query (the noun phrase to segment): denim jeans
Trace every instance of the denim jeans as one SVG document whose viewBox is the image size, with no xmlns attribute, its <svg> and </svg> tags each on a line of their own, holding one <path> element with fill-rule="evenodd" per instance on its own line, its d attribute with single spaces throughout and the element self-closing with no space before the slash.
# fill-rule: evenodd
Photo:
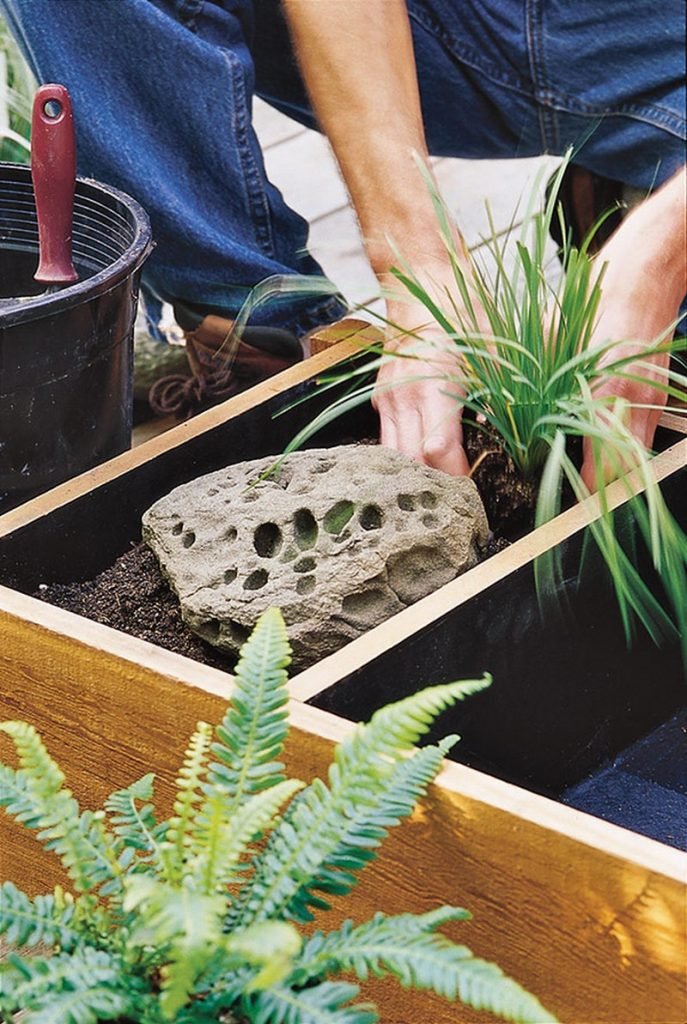
<svg viewBox="0 0 687 1024">
<path fill-rule="evenodd" d="M 72 92 L 77 125 L 79 173 L 106 181 L 135 196 L 149 212 L 157 245 L 145 271 L 145 286 L 161 299 L 198 305 L 232 316 L 255 283 L 273 274 L 313 274 L 321 271 L 307 251 L 307 225 L 267 180 L 261 151 L 251 124 L 252 99 L 255 93 L 308 126 L 315 125 L 277 0 L 0 0 L 0 7 L 40 81 L 62 81 Z M 563 153 L 570 144 L 579 148 L 574 160 L 599 174 L 644 188 L 659 184 L 685 160 L 684 0 L 450 0 L 408 0 L 428 144 L 433 154 L 477 158 L 501 158 Z M 277 322 L 298 332 L 338 316 L 344 307 L 335 299 L 291 299 L 258 312 L 256 322 Z"/>
</svg>

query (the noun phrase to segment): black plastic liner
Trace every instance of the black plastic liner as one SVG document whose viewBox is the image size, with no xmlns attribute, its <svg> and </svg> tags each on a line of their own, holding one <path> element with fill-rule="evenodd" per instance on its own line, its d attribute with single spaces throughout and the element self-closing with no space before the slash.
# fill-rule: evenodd
<svg viewBox="0 0 687 1024">
<path fill-rule="evenodd" d="M 150 224 L 144 211 L 133 199 L 114 189 L 86 179 L 77 181 L 74 205 L 73 256 L 80 281 L 51 295 L 32 279 L 38 263 L 37 219 L 29 168 L 0 163 L 0 514 L 33 496 L 127 449 L 131 444 L 133 356 L 133 334 L 141 266 L 151 248 Z"/>
</svg>

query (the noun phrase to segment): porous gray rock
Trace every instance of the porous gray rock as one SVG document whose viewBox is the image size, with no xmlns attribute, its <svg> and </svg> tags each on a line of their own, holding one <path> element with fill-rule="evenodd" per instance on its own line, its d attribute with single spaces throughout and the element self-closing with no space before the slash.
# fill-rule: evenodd
<svg viewBox="0 0 687 1024">
<path fill-rule="evenodd" d="M 177 488 L 150 508 L 143 518 L 143 537 L 155 553 L 180 602 L 184 619 L 195 632 L 214 645 L 236 653 L 265 608 L 278 605 L 286 621 L 297 669 L 315 662 L 472 567 L 488 537 L 488 525 L 480 497 L 471 479 L 450 477 L 381 446 L 346 446 L 291 453 L 271 475 L 274 458 L 240 463 Z"/>
</svg>

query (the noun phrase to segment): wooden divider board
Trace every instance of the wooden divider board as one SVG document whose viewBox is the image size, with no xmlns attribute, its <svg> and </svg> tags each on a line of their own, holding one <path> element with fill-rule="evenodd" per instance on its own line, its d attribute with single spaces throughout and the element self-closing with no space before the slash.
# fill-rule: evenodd
<svg viewBox="0 0 687 1024">
<path fill-rule="evenodd" d="M 687 1017 L 685 993 L 685 941 L 687 857 L 677 851 L 456 764 L 450 764 L 410 823 L 397 831 L 362 885 L 331 920 L 350 915 L 359 921 L 374 911 L 425 910 L 444 902 L 469 906 L 476 920 L 453 931 L 480 955 L 495 959 L 570 1024 L 681 1024 Z M 153 769 L 158 772 L 163 800 L 169 808 L 171 785 L 187 738 L 197 719 L 218 720 L 232 679 L 227 675 L 0 586 L 0 717 L 30 719 L 43 733 L 84 805 L 95 807 L 108 792 Z M 162 451 L 336 363 L 360 348 L 348 340 L 223 405 L 5 515 L 0 521 L 0 536 L 37 518 Z M 333 681 L 329 659 L 292 682 L 294 734 L 289 751 L 289 770 L 305 780 L 323 772 L 330 759 L 332 743 L 350 730 L 350 724 L 299 702 Z M 35 851 L 35 840 L 0 819 L 0 871 L 33 892 L 48 889 L 58 878 L 51 860 Z M 445 1024 L 483 1019 L 423 994 L 410 996 L 385 983 L 375 983 L 386 1024 Z M 507 571 L 569 532 L 570 523 L 562 517 L 472 572 L 487 575 Z M 402 622 L 398 616 L 339 653 L 339 676 L 392 640 Z M 403 628 L 419 628 L 455 600 L 455 582 L 404 612 Z M 659 478 L 687 462 L 686 440 L 654 460 Z M 593 501 L 564 514 L 574 521 L 593 512 Z M 622 483 L 613 492 L 622 501 Z"/>
</svg>

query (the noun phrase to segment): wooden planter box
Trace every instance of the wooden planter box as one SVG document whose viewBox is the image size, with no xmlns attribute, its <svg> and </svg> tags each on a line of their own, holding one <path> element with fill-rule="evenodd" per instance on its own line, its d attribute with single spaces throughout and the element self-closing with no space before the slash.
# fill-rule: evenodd
<svg viewBox="0 0 687 1024">
<path fill-rule="evenodd" d="M 556 802 L 551 796 L 673 712 L 683 700 L 675 654 L 640 648 L 628 656 L 616 636 L 593 651 L 562 653 L 561 632 L 544 641 L 532 606 L 531 558 L 579 533 L 595 508 L 578 506 L 292 680 L 294 734 L 288 757 L 292 774 L 307 779 L 325 770 L 333 743 L 351 728 L 345 718 L 428 683 L 490 669 L 497 679 L 491 690 L 460 707 L 456 722 L 470 766 L 451 763 L 411 821 L 397 831 L 354 895 L 331 915 L 361 917 L 373 911 L 425 910 L 444 902 L 470 907 L 475 920 L 454 933 L 481 955 L 495 959 L 569 1023 L 670 1024 L 685 1021 L 685 890 L 687 859 L 682 852 Z M 307 379 L 355 350 L 355 342 L 342 344 L 4 516 L 0 527 L 0 717 L 28 718 L 43 732 L 80 799 L 89 805 L 153 767 L 158 773 L 165 798 L 195 720 L 217 721 L 232 684 L 228 675 L 27 597 L 40 583 L 90 578 L 114 561 L 139 534 L 140 515 L 150 503 L 179 483 L 233 461 L 278 452 L 315 410 L 306 402 L 273 421 L 273 414 L 304 391 Z M 36 841 L 2 818 L 0 824 L 1 873 L 36 892 L 56 881 L 54 865 L 34 849 Z M 426 996 L 401 993 L 386 983 L 374 989 L 388 1024 L 444 1024 L 482 1019 Z M 654 461 L 677 515 L 685 516 L 687 441 L 682 439 Z M 363 436 L 374 426 L 363 411 L 336 427 L 336 435 Z M 581 700 L 596 725 L 591 735 L 567 728 Z M 514 691 L 500 712 L 498 694 L 508 694 L 508 679 L 532 681 L 520 696 Z M 498 759 L 489 749 L 484 730 L 491 722 L 497 738 Z M 629 667 L 634 670 L 630 688 L 618 693 Z M 589 592 L 582 607 L 597 618 Z M 613 486 L 614 500 L 623 500 L 623 485 Z"/>
</svg>

